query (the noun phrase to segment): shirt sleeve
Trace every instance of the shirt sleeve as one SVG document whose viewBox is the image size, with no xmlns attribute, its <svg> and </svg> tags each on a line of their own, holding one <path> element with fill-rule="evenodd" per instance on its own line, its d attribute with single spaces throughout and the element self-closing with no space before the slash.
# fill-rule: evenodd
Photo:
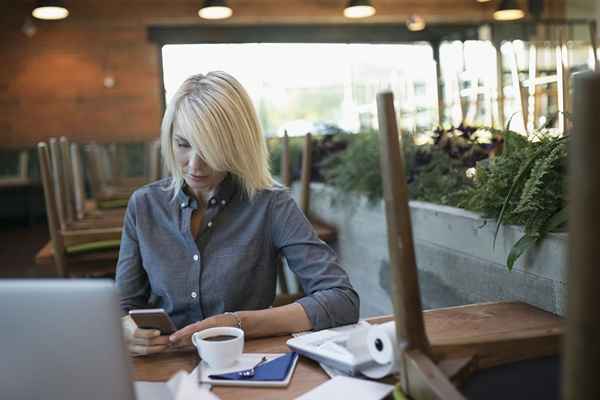
<svg viewBox="0 0 600 400">
<path fill-rule="evenodd" d="M 132 309 L 148 307 L 148 300 L 150 293 L 150 287 L 147 274 L 142 265 L 140 254 L 137 230 L 136 225 L 136 218 L 135 193 L 130 197 L 124 219 L 123 227 L 116 273 L 116 284 L 120 297 L 120 305 L 123 312 L 126 313 Z"/>
<path fill-rule="evenodd" d="M 318 330 L 357 322 L 359 314 L 359 296 L 352 286 L 346 273 L 339 263 L 335 252 L 318 237 L 312 226 L 287 190 L 277 190 L 271 205 L 272 240 L 277 251 L 285 257 L 290 268 L 297 276 L 306 296 L 297 301 L 304 309 L 312 323 L 313 329 Z"/>
</svg>

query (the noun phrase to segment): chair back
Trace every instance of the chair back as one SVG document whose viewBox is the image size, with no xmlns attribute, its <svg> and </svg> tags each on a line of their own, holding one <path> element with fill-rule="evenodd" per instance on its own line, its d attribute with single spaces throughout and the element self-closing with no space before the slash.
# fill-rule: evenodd
<svg viewBox="0 0 600 400">
<path fill-rule="evenodd" d="M 286 130 L 281 140 L 282 149 L 281 162 L 281 175 L 282 183 L 285 187 L 290 188 L 292 183 L 291 174 L 290 154 L 289 145 L 289 137 Z"/>
<path fill-rule="evenodd" d="M 153 140 L 149 145 L 149 181 L 152 182 L 159 180 L 163 176 L 160 148 L 160 140 Z"/>
<path fill-rule="evenodd" d="M 417 271 L 407 188 L 402 149 L 400 142 L 393 100 L 393 93 L 385 92 L 377 95 L 377 101 L 380 136 L 380 159 L 383 182 L 384 196 L 390 258 L 390 267 L 392 271 L 394 305 L 397 335 L 407 341 L 407 349 L 415 348 L 430 356 L 429 344 L 425 333 Z"/>
<path fill-rule="evenodd" d="M 301 182 L 300 203 L 300 207 L 308 219 L 310 215 L 310 183 L 311 179 L 312 157 L 312 137 L 310 133 L 306 133 L 303 149 L 302 163 Z"/>
<path fill-rule="evenodd" d="M 59 142 L 56 138 L 49 138 L 49 155 L 51 183 L 53 186 L 57 215 L 60 229 L 65 229 L 68 222 L 68 218 L 65 203 L 66 205 L 66 194 L 64 190 L 64 173 L 61 158 L 61 150 Z"/>
<path fill-rule="evenodd" d="M 24 150 L 19 153 L 19 166 L 18 175 L 19 179 L 23 180 L 24 181 L 28 181 L 29 179 L 29 173 L 28 169 L 29 161 L 29 152 L 26 150 Z"/>
<path fill-rule="evenodd" d="M 80 153 L 79 147 L 77 143 L 71 143 L 70 146 L 71 161 L 73 177 L 73 191 L 76 215 L 78 220 L 84 219 L 85 214 L 85 203 L 86 199 L 85 194 L 85 185 Z"/>
<path fill-rule="evenodd" d="M 99 150 L 99 146 L 95 143 L 90 143 L 85 146 L 86 164 L 86 171 L 88 174 L 92 196 L 97 200 L 102 198 L 103 191 L 102 170 L 101 166 Z"/>
<path fill-rule="evenodd" d="M 59 209 L 56 203 L 56 195 L 50 158 L 50 152 L 47 143 L 41 141 L 38 145 L 38 151 L 40 170 L 40 174 L 43 186 L 47 215 L 50 238 L 52 243 L 53 253 L 58 275 L 61 277 L 67 277 L 67 268 L 64 250 L 64 242 L 60 230 L 61 230 L 59 214 Z"/>
<path fill-rule="evenodd" d="M 73 169 L 68 139 L 64 136 L 60 138 L 60 146 L 61 152 L 60 152 L 63 175 L 61 182 L 62 189 L 64 190 L 65 210 L 68 222 L 72 222 L 76 220 L 77 216 L 75 208 L 74 179 Z"/>
</svg>

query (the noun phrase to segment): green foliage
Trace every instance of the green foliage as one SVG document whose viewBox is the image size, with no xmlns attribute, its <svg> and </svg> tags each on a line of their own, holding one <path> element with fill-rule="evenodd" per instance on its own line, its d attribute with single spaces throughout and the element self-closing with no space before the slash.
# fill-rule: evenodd
<svg viewBox="0 0 600 400">
<path fill-rule="evenodd" d="M 538 131 L 533 141 L 515 132 L 486 129 L 499 138 L 496 143 L 501 143 L 503 151 L 500 155 L 477 162 L 473 180 L 467 177 L 466 172 L 473 158 L 473 149 L 469 147 L 470 136 L 442 135 L 433 145 L 415 146 L 411 135 L 403 135 L 405 166 L 411 199 L 465 208 L 481 213 L 484 217 L 497 219 L 498 229 L 501 224 L 524 225 L 525 235 L 513 247 L 507 258 L 507 265 L 510 270 L 518 258 L 532 246 L 536 245 L 547 233 L 563 227 L 567 222 L 565 184 L 567 147 L 565 138 L 557 138 Z M 326 180 L 342 191 L 364 194 L 372 204 L 383 198 L 383 193 L 380 169 L 378 135 L 372 132 L 355 135 L 347 149 L 333 158 L 327 165 Z M 472 144 L 478 153 L 484 149 L 480 144 Z"/>
<path fill-rule="evenodd" d="M 513 247 L 507 259 L 507 267 L 511 270 L 517 260 L 527 249 L 541 241 L 549 231 L 556 230 L 566 223 L 566 215 L 564 211 L 566 203 L 566 193 L 565 186 L 567 149 L 566 142 L 567 137 L 558 138 L 542 134 L 538 135 L 535 141 L 529 141 L 514 132 L 506 132 L 505 137 L 507 145 L 503 154 L 495 158 L 479 163 L 475 178 L 475 185 L 461 192 L 463 202 L 459 204 L 497 220 L 496 236 L 501 224 L 524 225 L 525 235 Z"/>
<path fill-rule="evenodd" d="M 326 181 L 344 192 L 364 194 L 372 204 L 381 199 L 383 195 L 379 158 L 379 141 L 377 133 L 373 132 L 352 135 L 350 145 L 342 152 L 327 160 L 324 173 Z"/>
<path fill-rule="evenodd" d="M 282 151 L 281 138 L 271 138 L 268 142 L 270 157 L 270 163 L 271 173 L 275 176 L 281 176 L 281 165 Z M 304 137 L 289 137 L 289 144 L 290 164 L 292 171 L 300 167 L 302 155 Z"/>
<path fill-rule="evenodd" d="M 445 205 L 455 206 L 460 200 L 460 193 L 457 189 L 463 188 L 471 184 L 470 180 L 466 175 L 466 168 L 461 161 L 451 158 L 448 154 L 437 148 L 433 147 L 428 150 L 430 156 L 430 160 L 427 164 L 413 168 L 415 171 L 415 176 L 409 184 L 409 194 L 412 199 L 430 202 Z"/>
</svg>

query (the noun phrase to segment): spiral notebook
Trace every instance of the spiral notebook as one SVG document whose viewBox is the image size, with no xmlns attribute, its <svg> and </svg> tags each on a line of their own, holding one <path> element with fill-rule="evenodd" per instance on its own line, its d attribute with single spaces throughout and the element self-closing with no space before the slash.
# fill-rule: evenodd
<svg viewBox="0 0 600 400">
<path fill-rule="evenodd" d="M 198 365 L 196 371 L 199 383 L 223 386 L 245 386 L 268 387 L 283 387 L 288 386 L 295 369 L 299 357 L 297 353 L 244 353 L 236 363 L 232 366 L 227 368 L 217 369 L 212 368 L 202 360 Z M 233 373 L 251 368 L 259 362 L 265 356 L 268 361 L 256 369 L 256 376 L 253 378 L 235 378 Z M 281 379 L 273 380 L 266 376 L 266 371 L 277 372 L 277 375 L 282 372 Z M 273 371 L 274 366 L 277 368 L 282 368 L 285 370 Z M 288 356 L 290 358 L 282 363 L 284 357 Z M 216 376 L 220 376 L 224 379 L 217 379 Z"/>
</svg>

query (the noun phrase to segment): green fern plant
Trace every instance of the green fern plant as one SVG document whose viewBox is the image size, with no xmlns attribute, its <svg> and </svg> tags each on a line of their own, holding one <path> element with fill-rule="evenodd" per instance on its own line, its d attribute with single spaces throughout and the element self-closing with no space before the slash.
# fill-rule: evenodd
<svg viewBox="0 0 600 400">
<path fill-rule="evenodd" d="M 567 221 L 565 206 L 566 202 L 565 177 L 567 150 L 566 144 L 568 136 L 557 138 L 538 132 L 535 141 L 530 141 L 522 136 L 507 130 L 504 134 L 506 146 L 502 155 L 484 162 L 480 162 L 476 170 L 475 185 L 463 191 L 461 195 L 463 199 L 459 205 L 472 210 L 480 212 L 486 217 L 496 218 L 496 229 L 494 237 L 494 245 L 501 224 L 516 224 L 525 226 L 525 234 L 513 246 L 507 258 L 507 267 L 511 271 L 517 259 L 530 248 L 540 242 L 548 233 L 565 225 Z"/>
</svg>

